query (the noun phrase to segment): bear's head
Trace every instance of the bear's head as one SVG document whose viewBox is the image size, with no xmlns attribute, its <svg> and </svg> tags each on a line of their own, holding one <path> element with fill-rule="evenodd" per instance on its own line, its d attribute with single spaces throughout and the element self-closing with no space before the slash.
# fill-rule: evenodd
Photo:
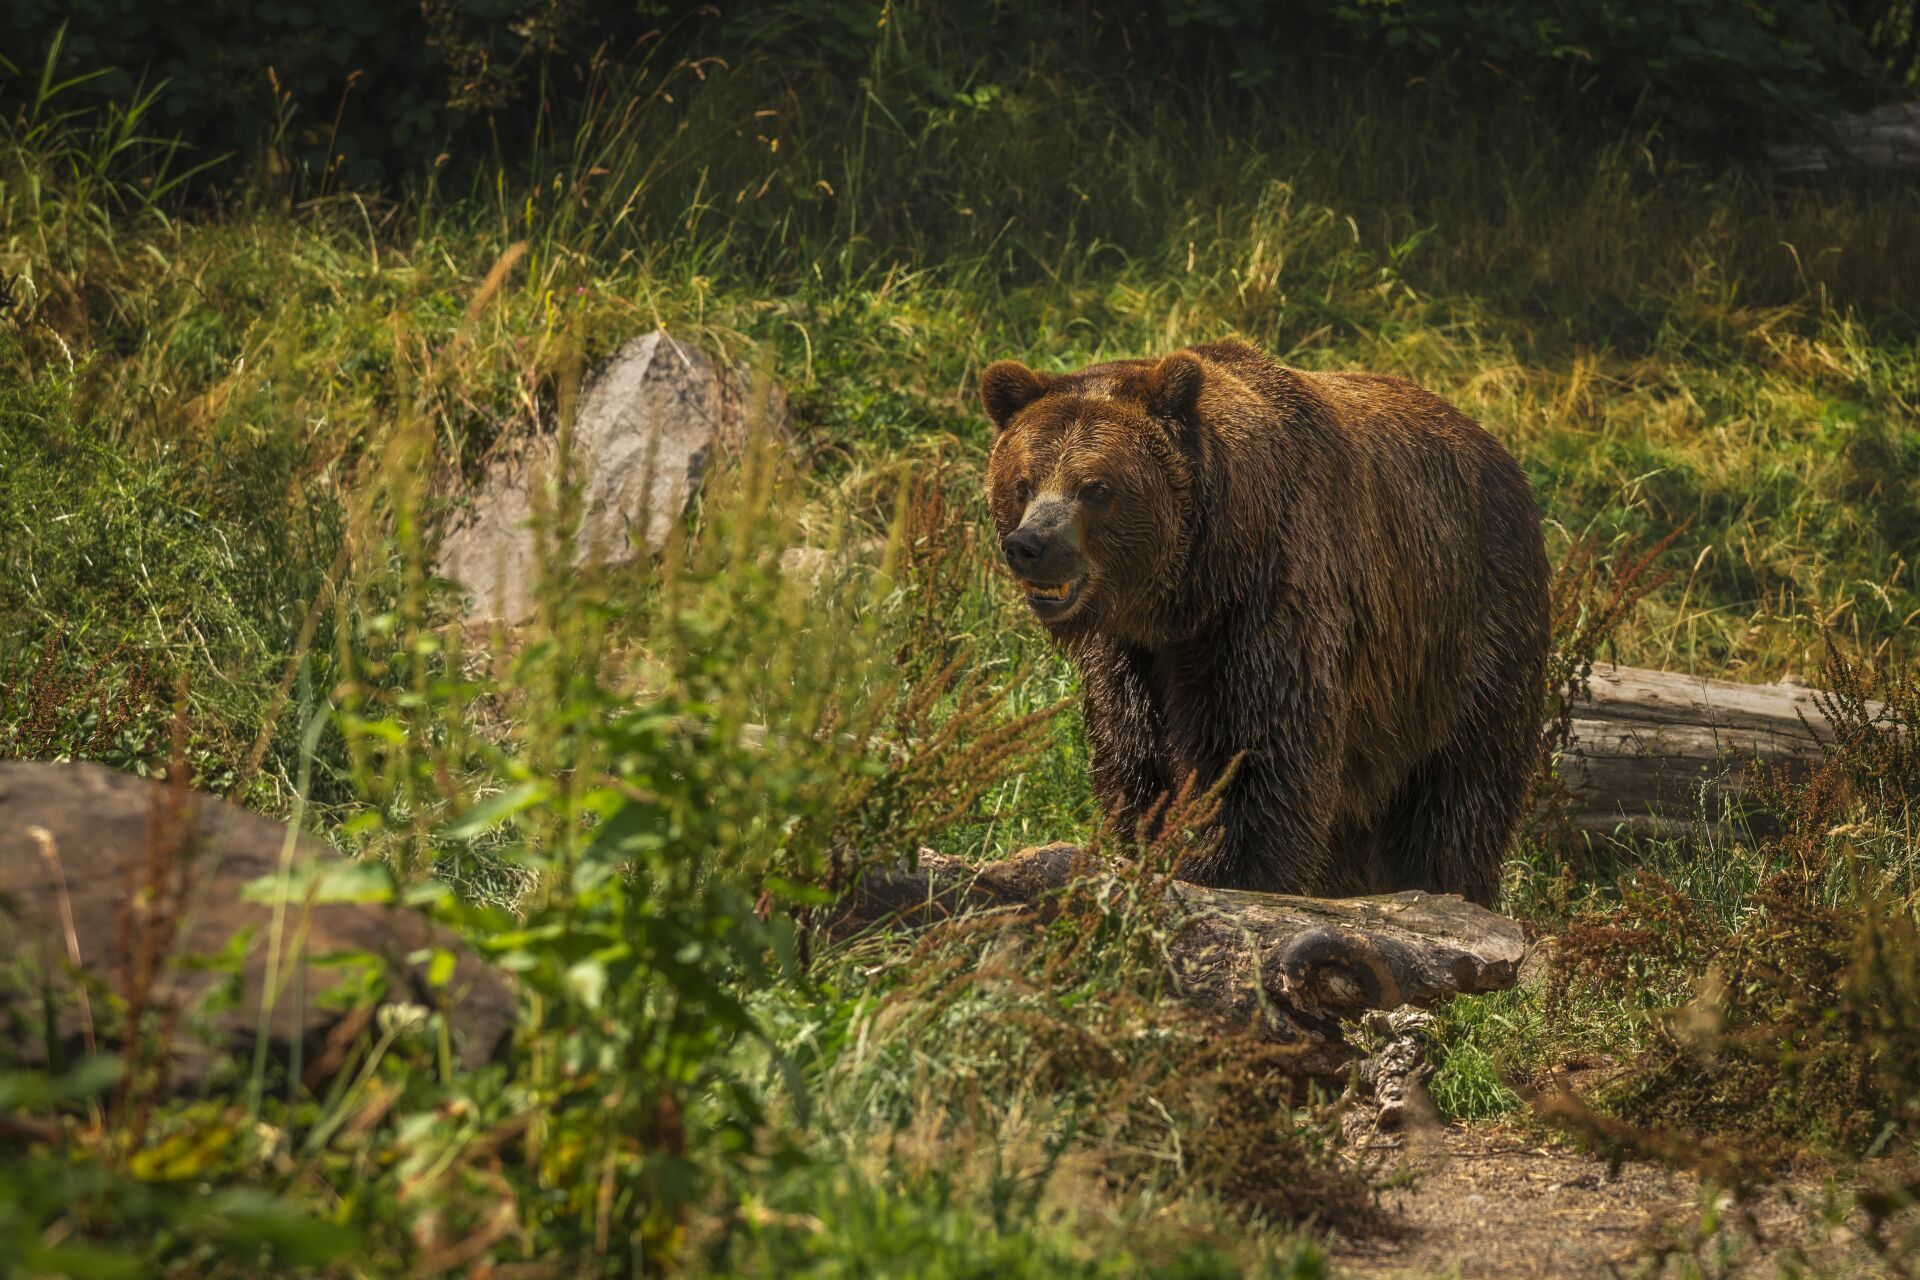
<svg viewBox="0 0 1920 1280">
<path fill-rule="evenodd" d="M 1011 360 L 994 363 L 982 374 L 981 397 L 996 434 L 988 466 L 988 496 L 1000 550 L 1033 611 L 1058 639 L 1095 630 L 1142 638 L 1172 601 L 1191 540 L 1194 504 L 1192 461 L 1196 405 L 1205 373 L 1199 360 L 1182 352 L 1161 360 L 1116 362 L 1057 377 L 1039 373 Z"/>
</svg>

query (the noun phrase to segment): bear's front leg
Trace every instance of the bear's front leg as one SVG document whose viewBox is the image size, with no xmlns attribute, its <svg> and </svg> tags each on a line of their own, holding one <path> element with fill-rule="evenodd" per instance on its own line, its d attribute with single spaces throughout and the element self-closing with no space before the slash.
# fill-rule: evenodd
<svg viewBox="0 0 1920 1280">
<path fill-rule="evenodd" d="M 1187 768 L 1204 787 L 1233 769 L 1222 796 L 1216 829 L 1203 853 L 1189 860 L 1181 877 L 1201 884 L 1306 895 L 1339 892 L 1347 879 L 1336 868 L 1330 838 L 1339 795 L 1340 755 L 1336 690 L 1297 657 L 1262 643 L 1263 637 L 1247 637 L 1205 692 L 1167 711 L 1168 728 Z"/>
<path fill-rule="evenodd" d="M 1309 896 L 1326 896 L 1340 891 L 1345 879 L 1334 868 L 1331 844 L 1331 769 L 1321 761 L 1275 758 L 1265 753 L 1250 752 L 1242 756 L 1224 792 L 1215 830 L 1203 844 L 1206 852 L 1183 863 L 1180 878 L 1205 885 Z"/>
<path fill-rule="evenodd" d="M 1107 637 L 1090 638 L 1075 656 L 1081 671 L 1084 691 L 1083 710 L 1092 759 L 1092 780 L 1097 797 L 1114 834 L 1124 841 L 1151 839 L 1154 833 L 1142 826 L 1161 806 L 1173 783 L 1166 773 L 1164 731 L 1146 683 L 1145 655 Z"/>
</svg>

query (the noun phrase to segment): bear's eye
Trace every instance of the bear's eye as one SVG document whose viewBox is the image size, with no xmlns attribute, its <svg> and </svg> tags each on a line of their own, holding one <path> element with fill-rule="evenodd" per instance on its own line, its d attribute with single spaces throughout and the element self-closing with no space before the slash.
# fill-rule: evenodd
<svg viewBox="0 0 1920 1280">
<path fill-rule="evenodd" d="M 1108 501 L 1112 496 L 1110 488 L 1102 481 L 1091 481 L 1080 488 L 1078 495 L 1080 502 L 1092 505 L 1100 505 Z"/>
<path fill-rule="evenodd" d="M 1015 490 L 1015 495 L 1018 502 L 1023 506 L 1030 501 L 1032 492 L 1030 484 L 1024 479 L 1016 481 Z"/>
</svg>

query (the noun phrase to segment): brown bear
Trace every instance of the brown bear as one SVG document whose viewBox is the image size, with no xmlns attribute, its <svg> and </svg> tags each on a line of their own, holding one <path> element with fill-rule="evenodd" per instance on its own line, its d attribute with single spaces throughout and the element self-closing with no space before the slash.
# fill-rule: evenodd
<svg viewBox="0 0 1920 1280">
<path fill-rule="evenodd" d="M 996 431 L 988 468 L 989 503 L 1002 551 L 1032 610 L 1080 669 L 1096 792 L 1118 829 L 1132 835 L 1184 784 L 1228 777 L 1216 830 L 1192 849 L 1179 874 L 1198 883 L 1324 896 L 1425 888 L 1491 905 L 1539 748 L 1548 636 L 1548 570 L 1538 510 L 1523 470 L 1490 434 L 1438 397 L 1398 377 L 1293 370 L 1238 341 L 1199 344 L 1159 360 L 1120 360 L 1053 377 L 1005 360 L 984 371 L 980 394 Z"/>
</svg>

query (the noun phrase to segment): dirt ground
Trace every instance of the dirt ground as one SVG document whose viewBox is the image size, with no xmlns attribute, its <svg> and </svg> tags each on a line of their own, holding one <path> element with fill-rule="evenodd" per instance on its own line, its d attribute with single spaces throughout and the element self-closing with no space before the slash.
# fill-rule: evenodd
<svg viewBox="0 0 1920 1280">
<path fill-rule="evenodd" d="M 1711 1206 L 1696 1178 L 1649 1164 L 1628 1163 L 1615 1174 L 1604 1161 L 1542 1141 L 1538 1135 L 1506 1127 L 1443 1125 L 1436 1122 L 1412 1129 L 1383 1154 L 1410 1175 L 1407 1185 L 1384 1193 L 1384 1203 L 1402 1226 L 1398 1237 L 1336 1244 L 1333 1276 L 1393 1278 L 1457 1277 L 1462 1280 L 1550 1277 L 1875 1277 L 1891 1274 L 1849 1225 L 1832 1223 L 1820 1213 L 1826 1197 L 1819 1184 L 1767 1196 L 1745 1216 L 1720 1197 Z"/>
</svg>

